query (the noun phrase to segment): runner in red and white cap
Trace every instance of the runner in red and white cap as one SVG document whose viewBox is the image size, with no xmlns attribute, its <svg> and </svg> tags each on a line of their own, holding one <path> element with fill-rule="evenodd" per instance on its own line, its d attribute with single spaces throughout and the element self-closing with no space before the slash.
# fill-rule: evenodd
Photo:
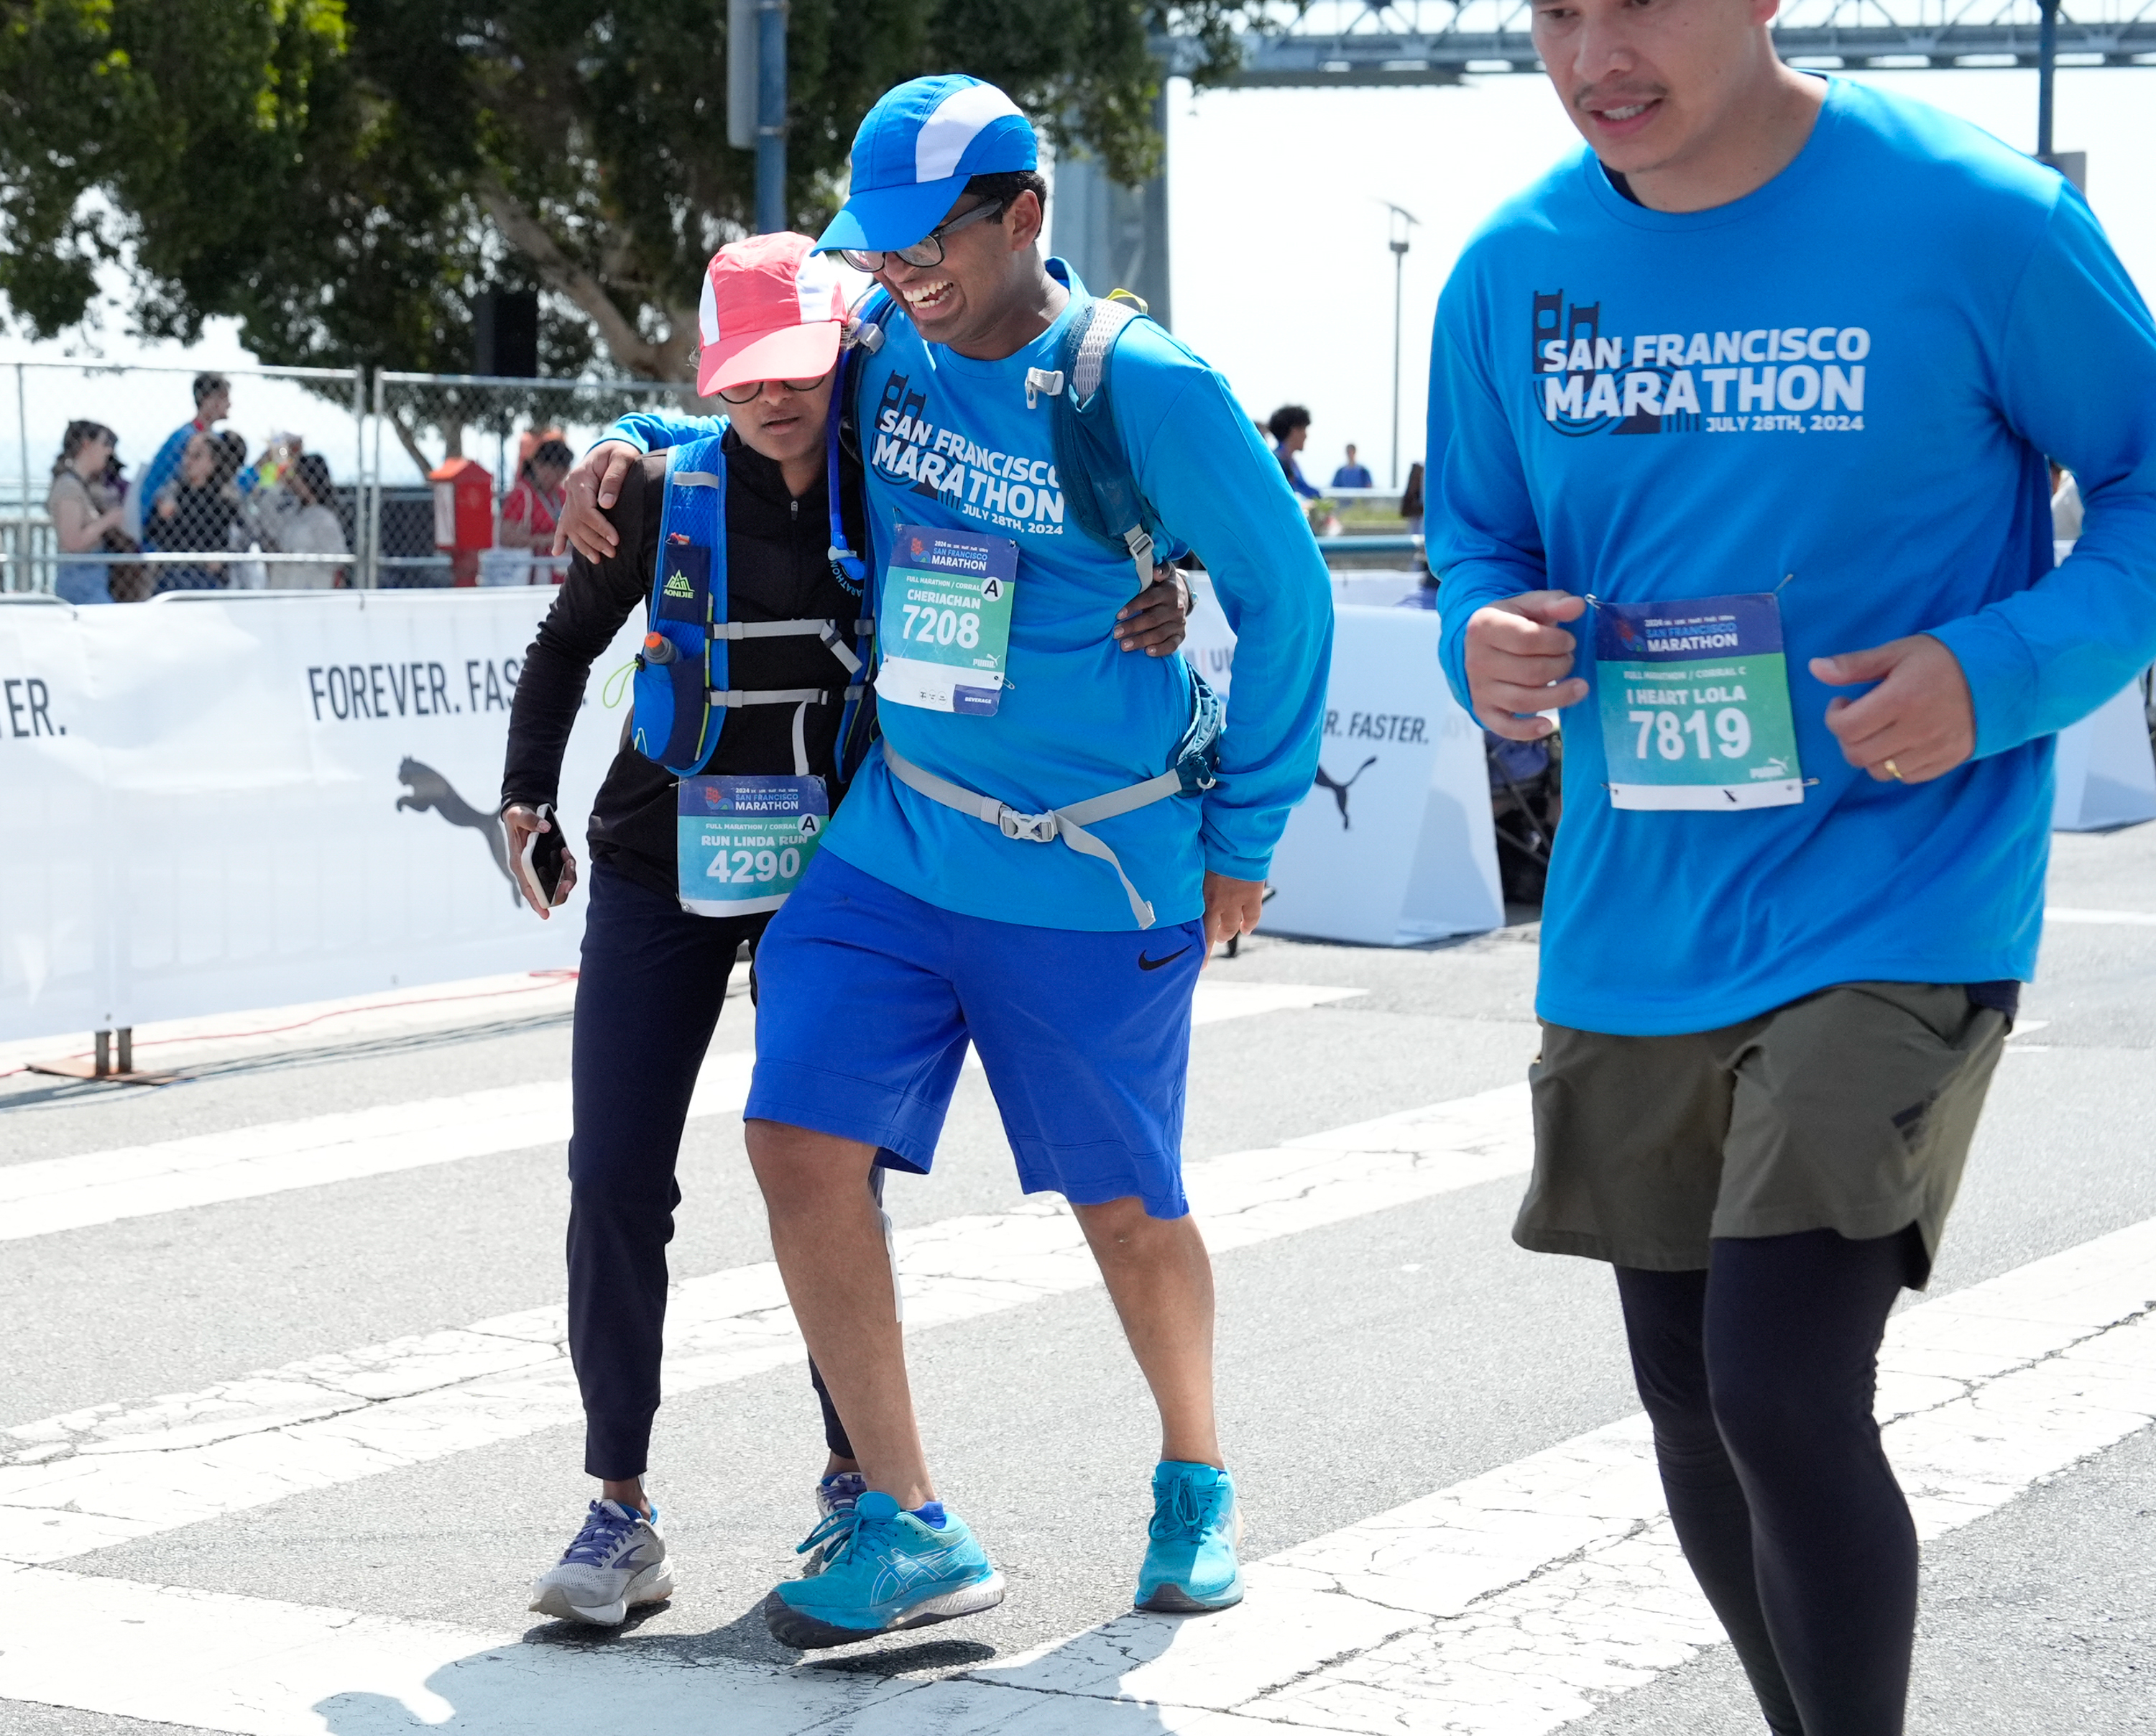
<svg viewBox="0 0 2156 1736">
<path fill-rule="evenodd" d="M 700 300 L 699 325 L 701 346 L 696 389 L 706 398 L 747 383 L 776 379 L 813 384 L 830 372 L 837 358 L 847 306 L 841 270 L 832 256 L 817 253 L 809 237 L 783 231 L 731 244 L 715 254 L 706 269 Z"/>
</svg>

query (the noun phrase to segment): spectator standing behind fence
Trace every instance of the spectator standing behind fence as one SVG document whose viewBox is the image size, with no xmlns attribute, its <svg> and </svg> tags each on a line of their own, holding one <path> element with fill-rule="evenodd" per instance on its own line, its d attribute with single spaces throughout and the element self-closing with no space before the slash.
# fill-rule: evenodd
<svg viewBox="0 0 2156 1736">
<path fill-rule="evenodd" d="M 114 454 L 116 437 L 110 429 L 93 421 L 74 420 L 67 425 L 59 456 L 55 462 L 46 506 L 62 555 L 85 554 L 105 550 L 107 534 L 117 531 L 122 513 L 103 480 Z M 109 566 L 102 561 L 62 561 L 57 563 L 54 591 L 61 598 L 80 605 L 110 603 L 115 600 L 109 589 Z"/>
<path fill-rule="evenodd" d="M 234 508 L 234 519 L 227 529 L 226 547 L 233 551 L 255 553 L 275 546 L 275 539 L 266 532 L 262 522 L 263 497 L 254 491 L 259 473 L 249 464 L 245 439 L 234 430 L 213 431 L 208 435 L 213 458 L 213 481 L 220 496 Z M 257 591 L 267 588 L 270 582 L 265 563 L 259 560 L 243 560 L 226 568 L 224 583 L 226 588 Z"/>
<path fill-rule="evenodd" d="M 1314 500 L 1321 497 L 1320 491 L 1304 479 L 1296 455 L 1306 445 L 1312 416 L 1306 408 L 1290 403 L 1274 411 L 1266 426 L 1275 444 L 1275 455 L 1291 489 L 1301 498 Z"/>
<path fill-rule="evenodd" d="M 290 485 L 295 469 L 304 454 L 304 441 L 299 434 L 274 432 L 254 464 L 244 470 L 238 481 L 243 503 L 265 550 L 282 550 L 286 542 L 285 519 L 304 509 L 305 503 Z"/>
<path fill-rule="evenodd" d="M 555 436 L 542 439 L 522 468 L 519 481 L 503 499 L 497 541 L 500 547 L 534 549 L 543 553 L 550 549 L 562 509 L 564 481 L 574 462 L 574 455 L 566 443 Z"/>
<path fill-rule="evenodd" d="M 1368 490 L 1374 486 L 1371 471 L 1358 460 L 1358 447 L 1350 442 L 1345 448 L 1345 463 L 1336 470 L 1329 485 L 1335 490 L 1346 489 Z"/>
<path fill-rule="evenodd" d="M 157 547 L 154 503 L 177 475 L 191 441 L 198 435 L 208 434 L 231 413 L 231 390 L 228 380 L 219 373 L 208 372 L 197 376 L 193 383 L 194 418 L 170 434 L 141 473 L 128 500 L 123 525 L 129 537 L 146 547 Z"/>
<path fill-rule="evenodd" d="M 177 474 L 160 490 L 154 510 L 147 516 L 155 548 L 167 552 L 231 552 L 231 534 L 242 513 L 236 496 L 219 478 L 220 460 L 226 457 L 210 434 L 198 431 L 186 445 Z M 225 588 L 224 562 L 217 560 L 192 564 L 164 566 L 155 569 L 157 592 Z"/>
<path fill-rule="evenodd" d="M 1409 534 L 1421 535 L 1424 532 L 1424 463 L 1417 461 L 1411 465 L 1400 502 L 1400 511 Z"/>
<path fill-rule="evenodd" d="M 320 454 L 305 453 L 284 475 L 282 485 L 290 496 L 290 504 L 277 520 L 275 547 L 280 552 L 347 556 L 350 552 L 342 521 L 336 509 L 334 485 L 328 463 Z M 339 584 L 346 570 L 341 563 L 325 562 L 281 563 L 270 569 L 271 588 L 333 588 Z"/>
</svg>

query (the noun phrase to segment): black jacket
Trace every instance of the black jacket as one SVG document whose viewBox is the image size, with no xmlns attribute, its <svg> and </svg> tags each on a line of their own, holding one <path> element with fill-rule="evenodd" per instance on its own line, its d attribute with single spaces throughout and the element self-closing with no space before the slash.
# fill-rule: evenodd
<svg viewBox="0 0 2156 1736">
<path fill-rule="evenodd" d="M 631 469 L 608 517 L 620 537 L 615 556 L 597 564 L 576 557 L 524 662 L 511 706 L 502 803 L 555 803 L 562 753 L 582 704 L 589 669 L 634 609 L 648 603 L 660 535 L 666 455 L 658 452 Z M 863 604 L 834 578 L 826 552 L 830 542 L 825 480 L 797 500 L 789 496 L 777 465 L 745 445 L 732 429 L 725 437 L 727 619 L 740 621 L 832 618 L 851 627 Z M 619 749 L 594 801 L 588 840 L 591 855 L 669 898 L 676 895 L 676 778 L 630 747 L 625 716 Z M 828 686 L 843 680 L 843 669 L 815 637 L 733 641 L 728 648 L 728 686 L 759 690 Z M 728 711 L 707 774 L 792 773 L 792 706 L 761 706 Z M 839 706 L 811 706 L 806 732 L 811 770 L 832 784 Z M 858 465 L 842 457 L 842 505 L 851 547 L 864 549 Z"/>
</svg>

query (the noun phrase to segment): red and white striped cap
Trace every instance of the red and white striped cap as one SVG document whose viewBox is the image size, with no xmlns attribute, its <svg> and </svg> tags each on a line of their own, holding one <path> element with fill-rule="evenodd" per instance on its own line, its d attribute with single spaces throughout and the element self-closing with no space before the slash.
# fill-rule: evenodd
<svg viewBox="0 0 2156 1736">
<path fill-rule="evenodd" d="M 697 372 L 698 393 L 709 397 L 721 388 L 765 379 L 819 378 L 835 365 L 846 309 L 843 282 L 838 265 L 807 235 L 783 232 L 757 236 L 722 247 L 709 261 L 702 287 L 699 317 L 702 347 Z"/>
</svg>

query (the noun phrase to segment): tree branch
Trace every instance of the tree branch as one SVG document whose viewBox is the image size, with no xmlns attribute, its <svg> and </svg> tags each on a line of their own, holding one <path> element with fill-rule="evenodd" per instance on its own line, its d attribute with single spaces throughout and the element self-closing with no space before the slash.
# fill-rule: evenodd
<svg viewBox="0 0 2156 1736">
<path fill-rule="evenodd" d="M 544 283 L 574 302 L 594 323 L 617 365 L 633 375 L 649 378 L 670 378 L 663 347 L 648 342 L 591 274 L 572 263 L 532 212 L 509 192 L 498 176 L 490 171 L 479 177 L 476 191 L 506 239 L 532 263 Z"/>
<path fill-rule="evenodd" d="M 418 444 L 416 431 L 408 422 L 401 413 L 393 411 L 388 418 L 393 433 L 424 479 L 437 465 L 427 457 Z M 459 442 L 445 436 L 449 456 L 456 456 Z"/>
</svg>

